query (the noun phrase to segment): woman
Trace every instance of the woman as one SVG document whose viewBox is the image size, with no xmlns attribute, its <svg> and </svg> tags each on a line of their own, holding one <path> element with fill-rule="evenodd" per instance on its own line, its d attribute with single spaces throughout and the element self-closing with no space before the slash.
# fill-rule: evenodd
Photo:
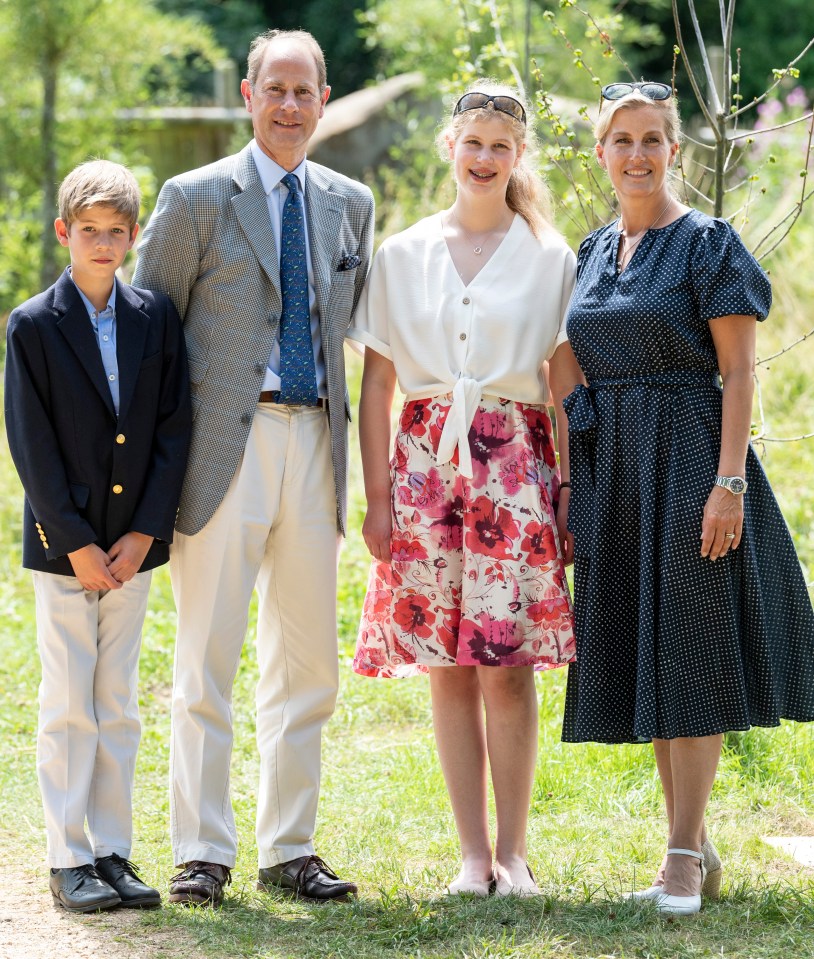
<svg viewBox="0 0 814 959">
<path fill-rule="evenodd" d="M 533 895 L 539 892 L 527 865 L 526 828 L 536 759 L 537 711 L 533 669 L 561 665 L 573 658 L 572 609 L 555 527 L 559 481 L 546 402 L 543 362 L 578 371 L 564 331 L 564 315 L 573 284 L 574 256 L 543 216 L 544 188 L 527 163 L 526 109 L 516 91 L 481 80 L 459 99 L 438 144 L 452 164 L 457 190 L 454 204 L 383 242 L 348 336 L 366 345 L 360 414 L 360 431 L 367 505 L 363 534 L 373 559 L 354 667 L 360 674 L 389 677 L 429 671 L 436 741 L 461 843 L 462 867 L 449 892 Z M 406 398 L 390 465 L 390 411 L 397 379 Z M 490 770 L 498 819 L 493 861 L 487 812 L 487 765 Z"/>
<path fill-rule="evenodd" d="M 651 887 L 638 895 L 654 899 L 661 912 L 687 914 L 700 910 L 702 890 L 717 896 L 721 864 L 705 833 L 704 818 L 725 731 L 777 725 L 780 719 L 814 720 L 814 616 L 793 545 L 761 466 L 749 445 L 757 321 L 765 318 L 771 304 L 770 282 L 729 225 L 681 204 L 670 191 L 668 177 L 679 147 L 679 117 L 670 87 L 659 83 L 609 85 L 596 128 L 596 155 L 616 191 L 621 212 L 618 221 L 589 235 L 579 250 L 577 287 L 568 313 L 568 337 L 587 380 L 567 397 L 573 484 L 568 525 L 574 536 L 577 661 L 568 678 L 564 741 L 653 742 L 668 818 L 668 852 Z"/>
</svg>

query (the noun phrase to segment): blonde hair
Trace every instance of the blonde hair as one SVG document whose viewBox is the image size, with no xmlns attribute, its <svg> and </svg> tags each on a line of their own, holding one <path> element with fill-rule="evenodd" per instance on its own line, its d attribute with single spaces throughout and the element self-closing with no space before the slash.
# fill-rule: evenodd
<svg viewBox="0 0 814 959">
<path fill-rule="evenodd" d="M 323 93 L 327 85 L 327 70 L 323 51 L 317 40 L 309 32 L 302 30 L 292 30 L 270 29 L 257 36 L 251 41 L 248 57 L 247 77 L 250 88 L 254 90 L 260 69 L 267 49 L 275 40 L 286 40 L 298 43 L 305 47 L 312 56 L 314 60 L 317 72 L 319 92 Z"/>
<path fill-rule="evenodd" d="M 493 102 L 488 102 L 485 107 L 466 111 L 453 116 L 451 110 L 436 140 L 438 151 L 442 159 L 449 161 L 448 139 L 456 141 L 467 124 L 472 120 L 497 118 L 508 127 L 518 148 L 524 144 L 526 148 L 512 172 L 507 186 L 506 201 L 509 208 L 523 217 L 534 235 L 538 237 L 550 226 L 552 221 L 550 192 L 545 182 L 535 169 L 532 161 L 539 149 L 535 134 L 528 126 L 510 115 L 495 109 Z M 528 118 L 530 114 L 529 103 L 516 89 L 490 78 L 481 78 L 469 86 L 463 93 L 479 92 L 491 95 L 503 95 L 511 97 L 522 104 Z"/>
<path fill-rule="evenodd" d="M 109 206 L 129 222 L 131 233 L 138 220 L 140 205 L 140 190 L 134 174 L 123 165 L 105 160 L 91 160 L 80 165 L 68 174 L 61 183 L 58 195 L 59 216 L 68 226 L 87 208 L 98 205 Z"/>
<path fill-rule="evenodd" d="M 603 144 L 616 115 L 622 109 L 636 109 L 646 106 L 654 107 L 662 112 L 666 138 L 672 143 L 680 143 L 682 135 L 677 101 L 674 95 L 665 100 L 653 100 L 647 97 L 637 89 L 617 100 L 611 101 L 602 101 L 599 115 L 594 128 L 594 134 L 596 141 Z"/>
</svg>

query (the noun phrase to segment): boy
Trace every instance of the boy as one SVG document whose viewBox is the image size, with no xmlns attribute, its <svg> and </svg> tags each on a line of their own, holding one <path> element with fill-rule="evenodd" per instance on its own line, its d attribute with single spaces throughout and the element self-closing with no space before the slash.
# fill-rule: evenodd
<svg viewBox="0 0 814 959">
<path fill-rule="evenodd" d="M 59 242 L 70 250 L 71 264 L 53 286 L 14 309 L 8 321 L 4 412 L 10 449 L 24 488 L 23 565 L 33 571 L 42 680 L 40 685 L 37 768 L 45 815 L 51 891 L 55 900 L 70 912 L 86 912 L 118 906 L 159 906 L 160 894 L 142 882 L 129 859 L 132 834 L 132 783 L 140 730 L 137 704 L 138 656 L 152 568 L 167 561 L 186 460 L 191 422 L 187 366 L 180 319 L 167 296 L 133 288 L 114 277 L 138 233 L 139 188 L 132 174 L 121 165 L 99 160 L 82 164 L 62 181 L 55 229 Z"/>
</svg>

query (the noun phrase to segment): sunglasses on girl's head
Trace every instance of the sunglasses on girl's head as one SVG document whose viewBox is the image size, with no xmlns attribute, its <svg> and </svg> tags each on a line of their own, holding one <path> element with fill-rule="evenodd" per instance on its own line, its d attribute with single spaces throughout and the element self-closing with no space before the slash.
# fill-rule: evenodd
<svg viewBox="0 0 814 959">
<path fill-rule="evenodd" d="M 453 112 L 453 116 L 470 110 L 484 108 L 490 101 L 495 109 L 512 117 L 525 125 L 526 121 L 526 115 L 525 110 L 521 103 L 512 97 L 505 95 L 491 95 L 479 92 L 472 92 L 463 95 L 456 104 Z"/>
<path fill-rule="evenodd" d="M 602 87 L 601 94 L 603 99 L 611 101 L 622 99 L 634 91 L 638 91 L 651 100 L 660 101 L 670 98 L 673 92 L 672 87 L 666 84 L 659 82 L 645 81 L 647 82 L 622 82 L 612 83 Z"/>
</svg>

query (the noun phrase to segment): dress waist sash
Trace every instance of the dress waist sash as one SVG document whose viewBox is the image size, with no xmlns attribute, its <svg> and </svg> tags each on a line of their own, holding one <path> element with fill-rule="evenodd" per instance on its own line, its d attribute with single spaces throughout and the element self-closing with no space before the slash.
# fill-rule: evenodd
<svg viewBox="0 0 814 959">
<path fill-rule="evenodd" d="M 569 423 L 570 477 L 572 488 L 568 517 L 568 528 L 574 536 L 574 555 L 591 555 L 595 549 L 595 497 L 597 422 L 594 394 L 598 391 L 636 386 L 667 389 L 682 388 L 712 388 L 720 392 L 719 373 L 678 370 L 592 380 L 588 387 L 580 384 L 564 400 L 563 404 Z"/>
<path fill-rule="evenodd" d="M 718 372 L 688 370 L 686 371 L 677 370 L 675 371 L 665 371 L 634 375 L 596 379 L 589 382 L 589 388 L 593 390 L 601 389 L 616 388 L 639 385 L 670 388 L 675 387 L 701 387 L 706 386 L 720 389 L 720 380 Z"/>
</svg>

